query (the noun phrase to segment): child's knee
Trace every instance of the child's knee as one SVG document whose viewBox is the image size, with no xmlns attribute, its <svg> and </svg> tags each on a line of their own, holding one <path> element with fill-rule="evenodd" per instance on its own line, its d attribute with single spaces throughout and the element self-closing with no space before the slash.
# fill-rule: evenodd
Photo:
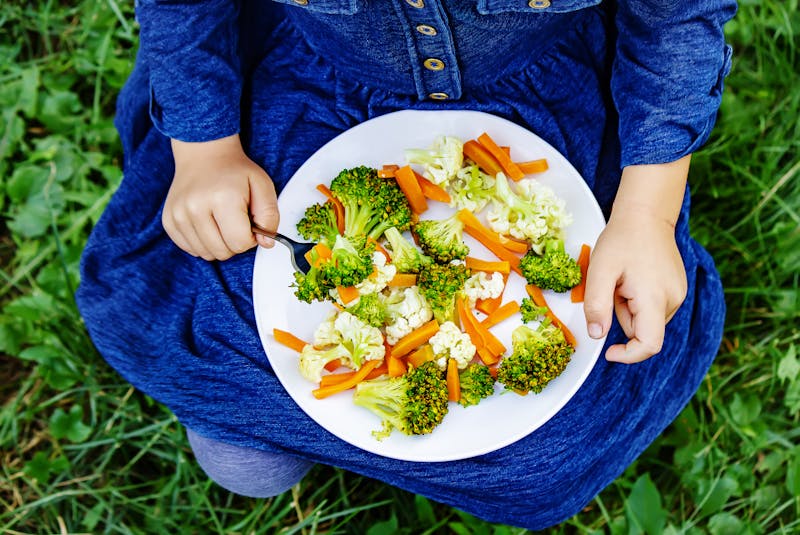
<svg viewBox="0 0 800 535">
<path fill-rule="evenodd" d="M 198 435 L 187 428 L 187 436 L 198 463 L 209 478 L 227 490 L 243 496 L 261 498 L 276 496 L 288 490 L 302 479 L 312 466 L 311 462 L 286 455 L 269 453 L 259 450 L 234 446 Z"/>
</svg>

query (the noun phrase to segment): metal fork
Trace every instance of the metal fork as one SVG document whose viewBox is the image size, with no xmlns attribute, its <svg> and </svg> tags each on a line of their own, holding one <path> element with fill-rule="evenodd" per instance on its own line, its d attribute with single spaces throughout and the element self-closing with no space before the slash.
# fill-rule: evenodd
<svg viewBox="0 0 800 535">
<path fill-rule="evenodd" d="M 292 264 L 295 270 L 300 273 L 306 274 L 310 268 L 310 263 L 305 259 L 305 254 L 316 244 L 312 243 L 297 242 L 277 232 L 270 231 L 260 226 L 254 222 L 251 222 L 251 227 L 253 232 L 273 239 L 290 249 L 291 253 L 290 258 Z"/>
</svg>

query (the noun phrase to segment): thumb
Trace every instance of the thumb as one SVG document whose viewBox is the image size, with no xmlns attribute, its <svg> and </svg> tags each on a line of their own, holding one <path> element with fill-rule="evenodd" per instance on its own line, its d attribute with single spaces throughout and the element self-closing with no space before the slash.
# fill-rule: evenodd
<svg viewBox="0 0 800 535">
<path fill-rule="evenodd" d="M 277 231 L 279 224 L 279 211 L 276 192 L 272 181 L 268 175 L 263 172 L 251 174 L 249 178 L 250 196 L 250 212 L 254 222 L 265 229 L 273 231 Z M 275 244 L 272 239 L 258 234 L 256 238 L 259 244 L 265 247 L 271 247 Z"/>
<path fill-rule="evenodd" d="M 614 267 L 605 261 L 603 256 L 598 256 L 590 261 L 586 279 L 584 302 L 584 312 L 589 335 L 593 338 L 600 338 L 607 334 L 611 324 L 614 310 L 614 296 L 618 280 L 620 275 Z"/>
</svg>

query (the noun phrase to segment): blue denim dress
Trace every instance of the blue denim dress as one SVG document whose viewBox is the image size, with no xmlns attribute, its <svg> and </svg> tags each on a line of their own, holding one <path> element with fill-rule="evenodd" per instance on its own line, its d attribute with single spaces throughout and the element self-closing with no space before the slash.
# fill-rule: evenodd
<svg viewBox="0 0 800 535">
<path fill-rule="evenodd" d="M 721 283 L 709 254 L 688 236 L 688 194 L 675 232 L 690 283 L 686 300 L 668 325 L 662 353 L 636 366 L 609 363 L 601 358 L 576 396 L 543 427 L 516 443 L 488 455 L 446 463 L 401 462 L 367 453 L 334 437 L 312 421 L 293 403 L 272 372 L 256 332 L 251 292 L 254 251 L 223 262 L 208 262 L 188 256 L 172 243 L 161 226 L 160 212 L 174 172 L 168 137 L 197 142 L 241 132 L 247 153 L 270 174 L 279 190 L 310 154 L 337 134 L 372 117 L 402 109 L 473 109 L 499 115 L 534 131 L 565 155 L 582 174 L 607 215 L 624 165 L 673 161 L 701 147 L 712 128 L 730 58 L 721 27 L 736 12 L 733 0 L 703 0 L 681 3 L 662 0 L 331 0 L 140 0 L 141 45 L 134 70 L 119 98 L 117 124 L 124 147 L 124 180 L 95 228 L 84 253 L 78 303 L 97 349 L 125 379 L 171 409 L 181 422 L 201 435 L 235 445 L 291 455 L 347 469 L 432 498 L 491 521 L 533 528 L 550 526 L 576 513 L 617 476 L 667 427 L 694 394 L 718 349 L 725 315 Z M 607 344 L 625 339 L 614 322 Z"/>
</svg>

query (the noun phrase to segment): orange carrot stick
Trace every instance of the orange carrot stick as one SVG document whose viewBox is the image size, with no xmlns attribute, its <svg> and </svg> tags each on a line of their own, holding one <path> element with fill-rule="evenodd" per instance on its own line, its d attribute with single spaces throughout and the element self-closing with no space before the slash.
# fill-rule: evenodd
<svg viewBox="0 0 800 535">
<path fill-rule="evenodd" d="M 337 228 L 340 234 L 344 234 L 344 224 L 345 220 L 344 207 L 340 200 L 336 198 L 325 184 L 318 184 L 315 188 L 319 191 L 333 204 L 335 216 L 336 216 Z"/>
<path fill-rule="evenodd" d="M 350 371 L 351 372 L 334 373 L 323 375 L 320 382 L 321 388 L 338 384 L 350 379 L 358 372 Z M 365 381 L 379 377 L 388 373 L 387 365 L 384 363 L 370 371 L 364 379 Z"/>
<path fill-rule="evenodd" d="M 377 171 L 378 177 L 383 178 L 394 178 L 396 170 L 399 169 L 399 166 L 394 164 L 386 164 L 388 165 L 383 165 L 382 169 Z"/>
<path fill-rule="evenodd" d="M 521 170 L 525 175 L 527 175 L 544 172 L 544 171 L 548 170 L 549 166 L 546 159 L 539 159 L 535 160 L 521 162 L 516 162 L 516 164 Z"/>
<path fill-rule="evenodd" d="M 417 279 L 417 275 L 412 273 L 396 273 L 390 281 L 389 279 L 388 286 L 393 287 L 408 287 L 416 285 Z"/>
<path fill-rule="evenodd" d="M 510 263 L 507 261 L 489 261 L 467 256 L 465 262 L 466 267 L 473 271 L 495 272 L 499 272 L 505 275 L 508 275 L 510 271 Z"/>
<path fill-rule="evenodd" d="M 406 355 L 410 352 L 428 341 L 440 329 L 437 320 L 433 319 L 419 327 L 399 340 L 392 348 L 392 354 L 398 358 Z"/>
<path fill-rule="evenodd" d="M 476 140 L 467 140 L 463 146 L 463 152 L 464 156 L 470 159 L 482 169 L 486 173 L 494 177 L 497 173 L 502 171 L 502 167 L 494 157 Z"/>
<path fill-rule="evenodd" d="M 581 279 L 580 283 L 571 289 L 571 302 L 575 303 L 584 302 L 585 291 L 586 275 L 587 275 L 591 249 L 588 244 L 583 244 L 580 251 L 577 261 L 581 271 Z"/>
<path fill-rule="evenodd" d="M 382 360 L 369 360 L 357 371 L 349 378 L 337 384 L 318 388 L 312 391 L 312 395 L 318 399 L 322 399 L 334 394 L 354 388 L 357 384 L 366 379 L 369 373 L 383 362 Z"/>
<path fill-rule="evenodd" d="M 389 377 L 399 377 L 405 374 L 407 370 L 406 364 L 402 358 L 398 358 L 394 356 L 391 351 L 387 353 L 386 360 Z"/>
<path fill-rule="evenodd" d="M 451 202 L 451 198 L 448 192 L 440 186 L 435 184 L 421 175 L 415 172 L 416 177 L 420 186 L 421 191 L 426 198 L 448 204 Z"/>
<path fill-rule="evenodd" d="M 485 326 L 488 329 L 510 317 L 518 313 L 519 313 L 520 307 L 517 301 L 509 301 L 498 308 L 481 321 L 481 324 Z"/>
<path fill-rule="evenodd" d="M 465 209 L 458 211 L 458 217 L 464 224 L 464 231 L 466 232 L 481 243 L 501 260 L 508 261 L 511 269 L 520 274 L 519 259 L 516 255 L 503 246 L 499 240 L 498 234 L 484 226 L 472 213 Z"/>
<path fill-rule="evenodd" d="M 492 353 L 486 348 L 479 348 L 477 352 L 479 357 L 484 364 L 488 366 L 495 364 L 500 361 L 500 357 Z M 495 373 L 495 379 L 496 377 L 496 371 Z"/>
<path fill-rule="evenodd" d="M 522 179 L 525 175 L 517 165 L 513 162 L 508 154 L 500 148 L 490 136 L 485 132 L 478 137 L 478 141 L 497 161 L 507 176 L 516 181 Z"/>
<path fill-rule="evenodd" d="M 337 286 L 337 289 L 339 296 L 344 304 L 348 304 L 356 299 L 359 295 L 359 291 L 355 286 L 345 287 L 341 286 Z"/>
<path fill-rule="evenodd" d="M 408 200 L 413 213 L 420 214 L 427 210 L 427 201 L 421 190 L 420 185 L 411 167 L 407 165 L 398 169 L 395 173 L 395 179 Z"/>
<path fill-rule="evenodd" d="M 508 236 L 498 234 L 499 242 L 507 249 L 513 252 L 524 255 L 529 250 L 529 244 L 525 241 L 521 240 Z"/>
<path fill-rule="evenodd" d="M 424 344 L 418 349 L 412 352 L 406 357 L 406 361 L 415 368 L 421 366 L 423 363 L 434 359 L 434 354 L 432 346 L 429 344 Z"/>
<path fill-rule="evenodd" d="M 449 401 L 459 402 L 461 397 L 460 381 L 457 364 L 454 358 L 449 358 L 447 363 L 446 380 Z"/>
<path fill-rule="evenodd" d="M 289 332 L 275 328 L 273 330 L 273 336 L 277 342 L 285 346 L 298 352 L 302 352 L 303 348 L 309 344 Z"/>
<path fill-rule="evenodd" d="M 375 244 L 375 250 L 379 252 L 384 255 L 384 256 L 387 261 L 391 261 L 391 257 L 388 251 L 378 241 L 371 237 L 367 237 L 367 241 Z"/>
<path fill-rule="evenodd" d="M 341 361 L 342 360 L 337 358 L 332 361 L 328 362 L 324 367 L 324 369 L 330 372 L 332 372 L 338 369 L 342 365 Z"/>
<path fill-rule="evenodd" d="M 527 292 L 537 306 L 544 307 L 546 308 L 546 315 L 551 321 L 555 325 L 561 329 L 568 343 L 574 347 L 577 347 L 577 340 L 565 324 L 559 320 L 551 310 L 544 297 L 541 289 L 534 285 L 529 284 L 525 286 Z"/>
</svg>

